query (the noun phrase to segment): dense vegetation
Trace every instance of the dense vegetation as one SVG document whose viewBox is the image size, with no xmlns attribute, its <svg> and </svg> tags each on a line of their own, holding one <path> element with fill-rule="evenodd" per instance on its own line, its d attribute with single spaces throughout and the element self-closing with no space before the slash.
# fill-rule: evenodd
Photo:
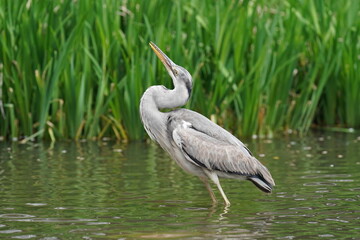
<svg viewBox="0 0 360 240">
<path fill-rule="evenodd" d="M 174 62 L 188 69 L 193 76 L 195 85 L 189 107 L 205 115 L 239 135 L 263 135 L 290 130 L 305 133 L 312 125 L 347 128 L 360 128 L 360 1 L 339 0 L 335 1 L 292 0 L 212 1 L 111 0 L 97 1 L 75 0 L 25 1 L 1 0 L 0 5 L 0 136 L 10 139 L 27 137 L 51 139 L 70 138 L 95 138 L 142 139 L 146 136 L 139 118 L 138 107 L 141 95 L 148 86 L 160 83 L 171 88 L 171 81 L 164 68 L 148 45 L 151 40 L 165 51 Z"/>
</svg>

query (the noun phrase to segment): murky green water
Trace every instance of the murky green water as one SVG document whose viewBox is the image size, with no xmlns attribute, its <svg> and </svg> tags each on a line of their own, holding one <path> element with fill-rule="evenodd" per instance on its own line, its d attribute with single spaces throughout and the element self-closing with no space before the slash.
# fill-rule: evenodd
<svg viewBox="0 0 360 240">
<path fill-rule="evenodd" d="M 226 209 L 222 203 L 214 206 L 203 185 L 198 179 L 185 173 L 156 145 L 143 143 L 122 144 L 107 142 L 56 143 L 53 147 L 49 144 L 37 143 L 22 144 L 0 143 L 0 238 L 7 239 L 158 239 L 170 238 L 191 239 L 339 239 L 360 239 L 360 137 L 356 134 L 343 134 L 323 133 L 300 139 L 295 137 L 273 140 L 249 140 L 247 143 L 254 153 L 271 171 L 277 185 L 273 194 L 267 195 L 261 192 L 249 182 L 241 182 L 234 180 L 222 180 L 223 187 L 233 205 Z"/>
</svg>

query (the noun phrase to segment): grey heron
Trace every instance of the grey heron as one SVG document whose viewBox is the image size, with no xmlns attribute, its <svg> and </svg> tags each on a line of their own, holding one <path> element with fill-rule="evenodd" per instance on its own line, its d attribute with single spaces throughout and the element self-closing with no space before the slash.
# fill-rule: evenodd
<svg viewBox="0 0 360 240">
<path fill-rule="evenodd" d="M 275 185 L 273 178 L 267 168 L 257 160 L 246 146 L 238 139 L 229 132 L 202 115 L 194 111 L 182 108 L 177 108 L 186 104 L 190 97 L 192 88 L 192 77 L 186 69 L 177 65 L 158 48 L 154 43 L 150 42 L 150 46 L 165 67 L 173 82 L 174 88 L 170 89 L 159 85 L 149 87 L 144 93 L 140 102 L 140 113 L 142 122 L 146 131 L 152 140 L 156 141 L 177 163 L 184 170 L 189 173 L 199 177 L 204 183 L 213 201 L 217 202 L 208 180 L 213 181 L 222 195 L 226 205 L 231 205 L 223 190 L 219 181 L 219 177 L 244 180 L 248 180 L 255 184 L 260 190 L 269 193 Z M 165 112 L 159 111 L 162 109 L 175 109 L 170 111 Z"/>
</svg>

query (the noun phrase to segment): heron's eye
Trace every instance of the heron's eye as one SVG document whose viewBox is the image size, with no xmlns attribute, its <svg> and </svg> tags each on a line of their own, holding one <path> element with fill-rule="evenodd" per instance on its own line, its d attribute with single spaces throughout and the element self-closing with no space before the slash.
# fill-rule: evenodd
<svg viewBox="0 0 360 240">
<path fill-rule="evenodd" d="M 177 76 L 178 74 L 178 72 L 175 68 L 173 72 L 175 73 L 173 74 Z"/>
</svg>

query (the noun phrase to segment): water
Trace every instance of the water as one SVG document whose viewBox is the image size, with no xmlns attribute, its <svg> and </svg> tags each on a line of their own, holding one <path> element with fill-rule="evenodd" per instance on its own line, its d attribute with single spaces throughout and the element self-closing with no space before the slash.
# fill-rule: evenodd
<svg viewBox="0 0 360 240">
<path fill-rule="evenodd" d="M 249 182 L 241 182 L 234 180 L 221 180 L 223 188 L 232 204 L 228 209 L 221 203 L 212 206 L 209 196 L 202 183 L 196 178 L 185 173 L 156 145 L 140 142 L 128 144 L 109 142 L 63 142 L 52 145 L 44 143 L 31 143 L 25 144 L 0 142 L 0 239 L 168 239 L 360 239 L 360 158 L 360 137 L 355 134 L 315 133 L 306 138 L 288 137 L 282 139 L 264 140 L 247 140 L 250 149 L 271 171 L 278 186 L 272 194 L 264 194 Z M 216 192 L 218 199 L 222 197 Z"/>
</svg>

